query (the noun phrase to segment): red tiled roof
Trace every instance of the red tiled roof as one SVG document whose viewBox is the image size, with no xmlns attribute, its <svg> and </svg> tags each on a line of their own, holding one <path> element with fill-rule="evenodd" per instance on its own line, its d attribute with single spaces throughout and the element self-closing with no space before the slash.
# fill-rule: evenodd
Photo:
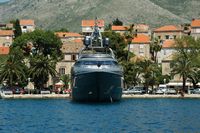
<svg viewBox="0 0 200 133">
<path fill-rule="evenodd" d="M 0 30 L 0 36 L 13 36 L 14 34 L 13 30 Z"/>
<path fill-rule="evenodd" d="M 154 32 L 168 32 L 173 31 L 171 32 L 176 31 L 181 31 L 183 30 L 179 27 L 174 25 L 168 25 L 161 27 L 154 30 Z"/>
<path fill-rule="evenodd" d="M 82 20 L 82 27 L 89 26 L 95 26 L 95 20 Z M 97 25 L 100 27 L 104 27 L 104 20 L 97 20 Z"/>
<path fill-rule="evenodd" d="M 0 47 L 0 55 L 5 55 L 9 54 L 10 48 L 8 47 Z"/>
<path fill-rule="evenodd" d="M 191 27 L 200 27 L 200 19 L 196 20 L 194 20 L 196 19 L 192 20 Z"/>
<path fill-rule="evenodd" d="M 165 40 L 163 43 L 162 48 L 174 48 L 175 46 L 175 41 L 173 40 Z"/>
<path fill-rule="evenodd" d="M 64 37 L 81 37 L 83 36 L 78 33 L 66 32 L 55 32 L 56 35 L 61 38 Z"/>
<path fill-rule="evenodd" d="M 20 25 L 22 25 L 26 26 L 27 25 L 32 26 L 36 25 L 34 24 L 34 20 L 28 19 L 24 20 L 20 20 Z"/>
<path fill-rule="evenodd" d="M 134 38 L 132 41 L 132 43 L 150 43 L 150 37 L 146 35 L 142 34 L 139 34 L 135 37 Z"/>
<path fill-rule="evenodd" d="M 112 30 L 115 31 L 126 31 L 128 27 L 129 26 L 112 26 Z"/>
</svg>

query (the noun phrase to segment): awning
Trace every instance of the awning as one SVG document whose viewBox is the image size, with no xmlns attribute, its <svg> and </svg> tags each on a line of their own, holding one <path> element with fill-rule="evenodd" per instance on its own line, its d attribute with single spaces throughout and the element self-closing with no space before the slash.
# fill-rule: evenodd
<svg viewBox="0 0 200 133">
<path fill-rule="evenodd" d="M 183 83 L 181 82 L 170 82 L 166 85 L 169 86 L 183 86 Z M 187 86 L 192 86 L 192 83 L 187 82 L 186 85 Z"/>
</svg>

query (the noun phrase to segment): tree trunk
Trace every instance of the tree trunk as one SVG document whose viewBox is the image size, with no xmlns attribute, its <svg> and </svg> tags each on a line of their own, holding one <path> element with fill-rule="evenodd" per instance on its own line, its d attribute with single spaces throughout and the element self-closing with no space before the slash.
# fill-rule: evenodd
<svg viewBox="0 0 200 133">
<path fill-rule="evenodd" d="M 183 85 L 181 95 L 182 96 L 184 97 L 184 93 L 186 92 L 186 78 L 187 77 L 183 76 Z"/>
</svg>

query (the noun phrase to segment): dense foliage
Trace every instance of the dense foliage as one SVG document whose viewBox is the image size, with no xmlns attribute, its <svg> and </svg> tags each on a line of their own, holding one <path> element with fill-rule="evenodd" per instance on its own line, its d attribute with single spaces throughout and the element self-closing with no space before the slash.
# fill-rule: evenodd
<svg viewBox="0 0 200 133">
<path fill-rule="evenodd" d="M 39 30 L 35 30 L 34 32 L 29 33 L 25 33 L 15 39 L 13 44 L 11 48 L 11 51 L 9 55 L 7 60 L 1 65 L 0 72 L 0 82 L 7 81 L 8 85 L 12 86 L 17 83 L 17 84 L 21 84 L 21 86 L 25 86 L 26 83 L 27 85 L 27 79 L 31 77 L 31 81 L 33 81 L 36 87 L 36 88 L 41 89 L 45 86 L 44 85 L 48 80 L 50 74 L 53 78 L 57 74 L 55 68 L 57 62 L 62 59 L 62 52 L 60 51 L 62 44 L 60 39 L 56 36 L 52 32 Z"/>
</svg>

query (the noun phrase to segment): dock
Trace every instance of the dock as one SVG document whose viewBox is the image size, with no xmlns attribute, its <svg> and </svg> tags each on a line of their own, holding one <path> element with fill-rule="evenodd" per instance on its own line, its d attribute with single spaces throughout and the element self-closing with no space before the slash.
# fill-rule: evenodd
<svg viewBox="0 0 200 133">
<path fill-rule="evenodd" d="M 14 94 L 6 95 L 2 93 L 0 94 L 0 98 L 5 99 L 69 99 L 71 98 L 70 94 Z M 175 95 L 161 95 L 147 94 L 139 95 L 129 94 L 127 95 L 123 94 L 122 97 L 122 99 L 130 99 L 139 98 L 143 99 L 144 97 L 144 99 L 149 98 L 149 99 L 153 98 L 199 98 L 200 100 L 200 94 L 185 94 L 184 97 L 183 97 L 179 94 Z"/>
</svg>

